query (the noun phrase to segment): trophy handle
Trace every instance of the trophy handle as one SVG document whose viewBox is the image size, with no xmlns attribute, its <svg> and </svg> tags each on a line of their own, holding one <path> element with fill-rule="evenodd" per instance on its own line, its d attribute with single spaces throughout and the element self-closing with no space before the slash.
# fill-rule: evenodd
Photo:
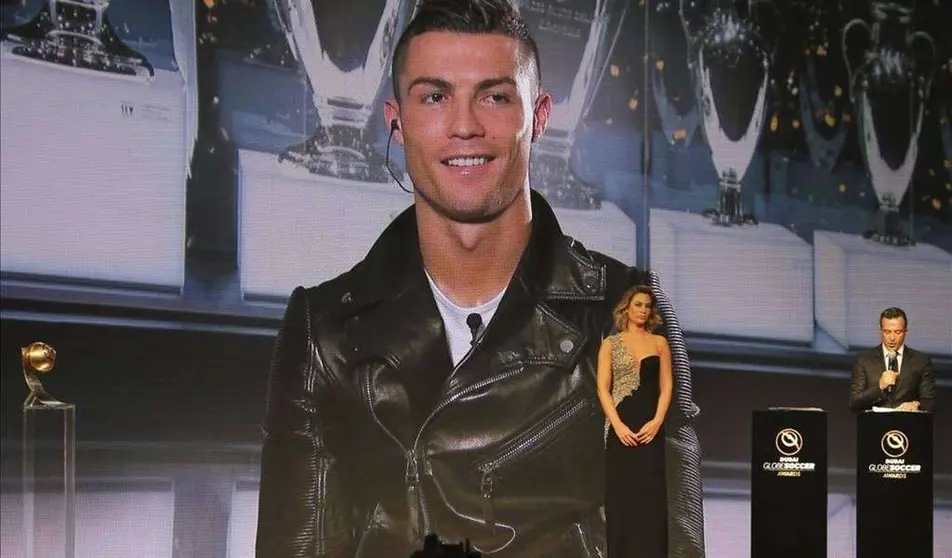
<svg viewBox="0 0 952 558">
<path fill-rule="evenodd" d="M 865 60 L 867 50 L 872 40 L 873 32 L 868 23 L 860 18 L 854 18 L 844 26 L 841 39 L 841 44 L 849 78 L 850 95 L 852 97 L 856 87 L 856 81 L 862 69 L 869 61 Z M 850 43 L 856 41 L 850 37 L 860 37 L 862 41 L 859 46 L 850 49 Z M 856 35 L 863 32 L 865 35 Z"/>
<path fill-rule="evenodd" d="M 624 20 L 627 14 L 630 3 L 626 0 L 619 1 L 608 7 L 613 7 L 620 3 L 622 7 L 618 10 L 607 9 L 602 16 L 609 31 L 614 29 L 613 35 L 607 43 L 602 56 L 596 56 L 595 64 L 596 74 L 591 81 L 585 96 L 585 104 L 581 110 L 580 120 L 585 119 L 594 103 L 595 94 L 599 89 L 608 69 L 610 59 L 622 31 Z M 614 20 L 612 14 L 618 14 Z"/>
<path fill-rule="evenodd" d="M 692 43 L 692 38 L 698 36 L 702 30 L 703 24 L 703 14 L 698 6 L 699 2 L 696 0 L 681 0 L 678 11 L 684 31 L 686 40 L 688 47 L 689 56 L 694 49 Z"/>
<path fill-rule="evenodd" d="M 748 17 L 756 22 L 759 30 L 759 38 L 772 58 L 785 31 L 784 19 L 780 15 L 782 11 L 790 8 L 781 0 L 748 0 Z M 770 13 L 769 17 L 763 14 Z M 784 4 L 783 7 L 777 4 Z"/>
<path fill-rule="evenodd" d="M 302 62 L 294 41 L 292 27 L 289 20 L 290 15 L 289 11 L 296 8 L 289 5 L 283 0 L 271 0 L 268 4 L 272 7 L 271 11 L 276 22 L 279 30 L 282 35 L 295 62 L 300 66 Z"/>
<path fill-rule="evenodd" d="M 922 87 L 919 93 L 923 103 L 927 100 L 934 77 L 934 68 L 938 58 L 934 39 L 928 33 L 921 31 L 917 31 L 910 34 L 907 40 L 907 49 L 917 63 L 917 69 L 920 69 L 917 77 L 923 81 L 918 81 L 916 85 Z M 918 62 L 925 56 L 926 62 L 920 65 Z"/>
</svg>

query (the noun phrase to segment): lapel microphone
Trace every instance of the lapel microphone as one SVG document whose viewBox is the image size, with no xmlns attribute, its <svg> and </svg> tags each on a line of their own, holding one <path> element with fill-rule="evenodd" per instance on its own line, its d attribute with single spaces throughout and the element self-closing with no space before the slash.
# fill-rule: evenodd
<svg viewBox="0 0 952 558">
<path fill-rule="evenodd" d="M 482 316 L 478 313 L 470 313 L 466 319 L 466 323 L 470 330 L 472 337 L 471 346 L 475 346 L 478 338 L 479 331 L 482 326 Z"/>
<path fill-rule="evenodd" d="M 392 139 L 394 134 L 400 127 L 398 120 L 395 118 L 390 121 L 390 129 L 387 142 L 385 160 L 385 165 L 390 175 L 398 184 L 401 189 L 408 194 L 412 194 L 413 192 L 405 187 L 396 175 L 393 170 L 390 163 L 390 152 Z"/>
</svg>

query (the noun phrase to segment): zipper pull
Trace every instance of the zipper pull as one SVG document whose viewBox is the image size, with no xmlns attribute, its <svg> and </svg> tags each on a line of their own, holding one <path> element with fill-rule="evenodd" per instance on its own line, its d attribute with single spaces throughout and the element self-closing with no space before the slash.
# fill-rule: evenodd
<svg viewBox="0 0 952 558">
<path fill-rule="evenodd" d="M 492 470 L 484 470 L 481 483 L 481 493 L 483 500 L 484 523 L 494 534 L 496 529 L 496 524 L 494 518 L 494 508 L 492 499 L 493 483 Z"/>
<path fill-rule="evenodd" d="M 417 458 L 414 452 L 411 450 L 406 454 L 407 460 L 406 474 L 405 478 L 407 487 L 408 525 L 408 530 L 409 540 L 418 543 L 422 542 L 423 538 L 421 531 L 421 515 L 422 511 L 420 508 L 419 485 L 420 479 Z"/>
</svg>

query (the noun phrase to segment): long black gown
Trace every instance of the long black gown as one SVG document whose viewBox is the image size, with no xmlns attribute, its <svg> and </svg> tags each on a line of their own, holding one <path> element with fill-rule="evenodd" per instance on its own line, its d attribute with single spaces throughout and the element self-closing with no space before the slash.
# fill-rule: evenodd
<svg viewBox="0 0 952 558">
<path fill-rule="evenodd" d="M 664 457 L 664 426 L 649 444 L 630 447 L 623 445 L 609 425 L 606 434 L 606 495 L 605 504 L 608 558 L 667 558 L 667 511 Z M 635 433 L 655 415 L 660 392 L 660 359 L 658 355 L 645 356 L 638 367 L 621 339 L 616 335 L 611 338 L 612 394 L 621 421 Z"/>
</svg>

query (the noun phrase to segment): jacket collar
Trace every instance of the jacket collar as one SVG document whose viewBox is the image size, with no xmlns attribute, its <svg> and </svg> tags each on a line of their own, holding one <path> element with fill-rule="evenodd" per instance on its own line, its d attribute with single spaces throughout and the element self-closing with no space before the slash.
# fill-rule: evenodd
<svg viewBox="0 0 952 558">
<path fill-rule="evenodd" d="M 531 203 L 533 218 L 530 240 L 518 266 L 514 279 L 528 294 L 540 299 L 578 301 L 599 301 L 604 299 L 606 291 L 606 271 L 604 266 L 596 262 L 577 242 L 563 234 L 553 210 L 539 193 L 531 191 Z M 429 289 L 423 266 L 414 206 L 410 206 L 394 219 L 377 240 L 363 261 L 354 268 L 353 300 L 349 310 L 354 311 L 391 299 L 400 298 L 404 295 L 421 288 Z"/>
</svg>

